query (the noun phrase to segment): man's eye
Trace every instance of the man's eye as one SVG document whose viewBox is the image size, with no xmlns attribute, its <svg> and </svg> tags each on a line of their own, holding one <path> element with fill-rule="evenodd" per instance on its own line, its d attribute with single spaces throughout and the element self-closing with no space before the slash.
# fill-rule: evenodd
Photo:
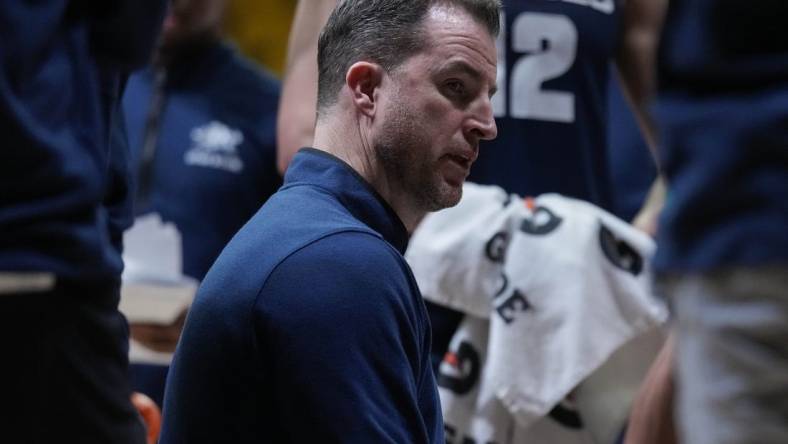
<svg viewBox="0 0 788 444">
<path fill-rule="evenodd" d="M 455 95 L 461 96 L 465 94 L 465 85 L 461 81 L 455 80 L 450 81 L 446 82 L 446 87 L 448 91 Z"/>
</svg>

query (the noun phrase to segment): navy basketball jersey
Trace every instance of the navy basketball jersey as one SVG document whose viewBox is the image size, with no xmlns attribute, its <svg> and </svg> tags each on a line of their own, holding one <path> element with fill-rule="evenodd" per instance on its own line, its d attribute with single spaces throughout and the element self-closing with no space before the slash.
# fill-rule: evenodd
<svg viewBox="0 0 788 444">
<path fill-rule="evenodd" d="M 616 50 L 620 29 L 620 5 L 618 0 L 504 0 L 502 27 L 498 42 L 498 91 L 492 100 L 498 129 L 498 139 L 482 143 L 480 155 L 471 172 L 470 181 L 501 186 L 508 191 L 523 195 L 557 192 L 589 201 L 607 209 L 612 207 L 612 194 L 606 157 L 607 87 L 610 62 Z"/>
</svg>

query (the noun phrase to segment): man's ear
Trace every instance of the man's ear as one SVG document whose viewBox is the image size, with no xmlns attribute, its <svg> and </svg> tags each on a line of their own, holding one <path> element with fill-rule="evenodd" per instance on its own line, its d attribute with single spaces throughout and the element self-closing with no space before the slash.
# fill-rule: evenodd
<svg viewBox="0 0 788 444">
<path fill-rule="evenodd" d="M 378 64 L 367 62 L 355 62 L 348 70 L 346 76 L 346 83 L 352 93 L 352 100 L 357 109 L 362 113 L 370 117 L 374 115 L 377 101 L 376 90 L 380 87 L 384 74 L 383 68 Z"/>
</svg>

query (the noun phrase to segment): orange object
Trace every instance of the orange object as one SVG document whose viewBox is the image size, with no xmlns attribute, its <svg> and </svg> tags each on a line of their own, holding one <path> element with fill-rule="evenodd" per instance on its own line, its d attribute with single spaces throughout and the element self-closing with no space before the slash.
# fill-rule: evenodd
<svg viewBox="0 0 788 444">
<path fill-rule="evenodd" d="M 157 443 L 161 427 L 161 422 L 162 418 L 160 409 L 152 399 L 142 393 L 134 392 L 131 396 L 131 401 L 141 416 L 146 426 L 147 434 L 147 444 L 155 444 Z"/>
</svg>

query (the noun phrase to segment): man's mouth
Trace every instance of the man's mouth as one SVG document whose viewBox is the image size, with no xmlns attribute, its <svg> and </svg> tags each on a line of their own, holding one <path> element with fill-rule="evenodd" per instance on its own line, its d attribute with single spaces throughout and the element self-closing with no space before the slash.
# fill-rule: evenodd
<svg viewBox="0 0 788 444">
<path fill-rule="evenodd" d="M 461 186 L 464 181 L 470 173 L 470 169 L 475 157 L 471 154 L 461 153 L 451 153 L 445 155 L 445 159 L 449 161 L 448 164 L 453 166 L 447 171 L 448 174 L 444 177 L 452 186 Z"/>
<path fill-rule="evenodd" d="M 471 165 L 473 161 L 470 156 L 461 154 L 448 154 L 448 157 L 454 162 L 458 164 L 465 169 L 470 169 Z"/>
</svg>

